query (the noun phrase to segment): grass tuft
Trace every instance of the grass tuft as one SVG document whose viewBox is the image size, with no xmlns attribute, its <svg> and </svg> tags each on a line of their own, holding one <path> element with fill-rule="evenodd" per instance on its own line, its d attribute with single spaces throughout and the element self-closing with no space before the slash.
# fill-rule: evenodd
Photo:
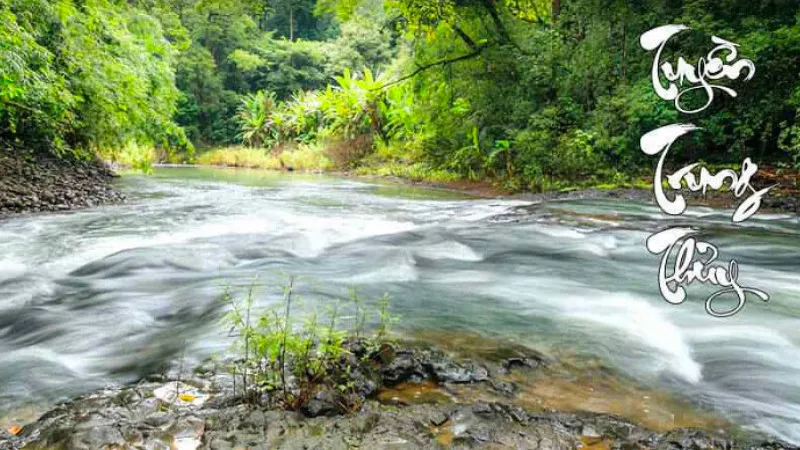
<svg viewBox="0 0 800 450">
<path fill-rule="evenodd" d="M 294 147 L 286 148 L 281 151 L 271 151 L 261 148 L 235 147 L 228 147 L 216 149 L 205 152 L 197 157 L 197 163 L 202 165 L 280 170 L 284 169 L 299 170 L 327 170 L 332 166 L 331 161 L 326 155 L 322 146 L 315 144 L 300 144 Z"/>
</svg>

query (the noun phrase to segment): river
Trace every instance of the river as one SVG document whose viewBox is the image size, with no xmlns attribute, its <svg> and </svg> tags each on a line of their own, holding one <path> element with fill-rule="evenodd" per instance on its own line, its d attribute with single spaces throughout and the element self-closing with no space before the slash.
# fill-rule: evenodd
<svg viewBox="0 0 800 450">
<path fill-rule="evenodd" d="M 623 376 L 687 399 L 739 423 L 799 444 L 800 440 L 800 227 L 797 216 L 760 213 L 744 224 L 732 226 L 729 211 L 692 206 L 684 217 L 668 219 L 654 205 L 620 200 L 578 200 L 535 204 L 519 200 L 468 199 L 448 192 L 322 176 L 286 175 L 251 170 L 158 169 L 152 177 L 125 175 L 118 183 L 130 199 L 129 203 L 61 214 L 21 216 L 0 222 L 0 418 L 33 404 L 45 405 L 113 383 L 132 380 L 184 355 L 193 362 L 223 350 L 231 343 L 219 318 L 226 308 L 219 298 L 226 284 L 238 289 L 259 279 L 258 308 L 273 302 L 289 274 L 297 277 L 298 293 L 306 305 L 324 306 L 354 287 L 371 300 L 388 291 L 401 318 L 397 333 L 467 334 L 517 342 L 555 356 L 567 355 L 574 360 L 598 360 Z M 645 239 L 653 232 L 676 223 L 703 226 L 704 237 L 720 247 L 722 259 L 740 261 L 740 280 L 770 292 L 770 303 L 751 299 L 740 314 L 723 320 L 706 315 L 703 304 L 711 290 L 692 285 L 686 304 L 669 306 L 657 292 L 658 258 L 646 252 Z"/>
</svg>

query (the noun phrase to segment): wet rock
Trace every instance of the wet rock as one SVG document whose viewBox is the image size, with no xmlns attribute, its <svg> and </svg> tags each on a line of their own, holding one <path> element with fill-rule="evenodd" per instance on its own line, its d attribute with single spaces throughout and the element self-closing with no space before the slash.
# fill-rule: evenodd
<svg viewBox="0 0 800 450">
<path fill-rule="evenodd" d="M 492 440 L 492 434 L 490 429 L 483 428 L 483 429 L 470 430 L 469 433 L 470 437 L 478 444 L 484 444 Z"/>
<path fill-rule="evenodd" d="M 590 425 L 584 425 L 584 426 L 581 431 L 581 436 L 589 437 L 591 438 L 595 438 L 600 437 L 600 434 Z"/>
<path fill-rule="evenodd" d="M 331 391 L 326 389 L 316 393 L 314 398 L 309 401 L 302 409 L 303 414 L 309 417 L 315 417 L 333 415 L 338 412 L 338 406 L 336 402 L 336 395 Z"/>
<path fill-rule="evenodd" d="M 384 383 L 391 386 L 404 382 L 419 383 L 426 380 L 431 380 L 443 383 L 453 383 L 457 384 L 488 381 L 489 377 L 489 372 L 486 367 L 472 362 L 467 362 L 463 364 L 457 363 L 446 357 L 443 353 L 436 351 L 417 351 L 403 350 L 396 352 L 390 362 L 382 368 L 381 373 Z"/>
<path fill-rule="evenodd" d="M 697 449 L 716 449 L 733 448 L 733 443 L 727 439 L 709 435 L 709 434 L 701 431 L 681 430 L 677 430 L 666 435 L 662 440 L 670 447 L 661 446 L 661 448 L 688 449 L 694 450 Z"/>
<path fill-rule="evenodd" d="M 491 380 L 490 384 L 493 390 L 494 390 L 505 397 L 511 398 L 515 397 L 518 391 L 518 387 L 515 383 L 511 382 L 497 381 Z"/>
<path fill-rule="evenodd" d="M 120 447 L 125 445 L 126 441 L 119 428 L 113 425 L 105 425 L 101 426 L 93 426 L 83 430 L 76 430 L 72 432 L 70 437 L 67 442 L 67 447 L 74 449 L 105 448 L 116 446 Z"/>
<path fill-rule="evenodd" d="M 472 410 L 474 414 L 489 416 L 494 413 L 492 406 L 486 403 L 482 403 L 473 404 Z"/>
<path fill-rule="evenodd" d="M 435 380 L 442 382 L 463 383 L 480 382 L 488 380 L 488 370 L 484 367 L 473 363 L 469 363 L 465 365 L 460 365 L 452 361 L 444 360 L 423 363 L 425 367 Z"/>
<path fill-rule="evenodd" d="M 542 358 L 534 357 L 513 357 L 507 359 L 503 361 L 502 366 L 507 372 L 511 372 L 515 369 L 534 369 L 539 368 L 544 366 L 546 364 Z"/>
<path fill-rule="evenodd" d="M 11 448 L 15 448 L 15 443 L 18 439 L 5 430 L 0 429 L 0 449 Z"/>
<path fill-rule="evenodd" d="M 376 382 L 367 378 L 363 378 L 358 380 L 356 384 L 356 388 L 360 395 L 366 398 L 373 396 L 378 390 L 378 386 Z"/>
<path fill-rule="evenodd" d="M 598 448 L 680 450 L 713 448 L 770 449 L 798 449 L 789 445 L 756 437 L 748 441 L 734 441 L 721 432 L 686 430 L 658 433 L 616 417 L 589 413 L 535 412 L 501 402 L 472 404 L 456 402 L 412 404 L 405 406 L 386 405 L 367 398 L 379 387 L 365 366 L 351 370 L 355 384 L 346 394 L 331 386 L 317 386 L 312 398 L 298 411 L 285 411 L 268 402 L 257 405 L 243 403 L 241 398 L 234 397 L 225 382 L 216 383 L 211 380 L 219 375 L 212 370 L 197 370 L 198 383 L 218 390 L 206 391 L 210 400 L 196 405 L 165 402 L 152 394 L 165 386 L 176 386 L 175 380 L 142 383 L 115 389 L 105 389 L 58 406 L 14 437 L 0 431 L 0 448 L 18 449 L 30 444 L 32 448 L 61 448 L 65 450 L 92 448 L 194 449 L 256 449 L 443 448 L 488 448 L 571 449 L 587 446 Z M 430 386 L 440 376 L 455 380 L 478 380 L 489 377 L 482 365 L 469 362 L 456 364 L 439 351 L 397 350 L 394 358 L 383 367 L 383 373 L 405 380 L 422 376 Z M 468 388 L 488 391 L 513 390 L 497 381 L 492 379 Z M 359 406 L 345 415 L 339 403 L 348 401 Z"/>
<path fill-rule="evenodd" d="M 30 154 L 28 158 L 0 147 L 0 180 L 4 180 L 0 185 L 0 217 L 16 213 L 25 213 L 47 211 L 61 211 L 81 207 L 86 207 L 123 200 L 125 196 L 113 190 L 110 185 L 116 175 L 100 161 L 82 161 L 54 158 L 48 155 Z"/>
<path fill-rule="evenodd" d="M 420 382 L 426 378 L 426 372 L 414 353 L 410 351 L 395 352 L 394 357 L 389 364 L 382 369 L 381 374 L 385 383 L 389 385 L 393 385 L 408 381 L 415 382 Z"/>
<path fill-rule="evenodd" d="M 200 447 L 205 430 L 205 422 L 197 417 L 188 416 L 190 417 L 183 417 L 174 422 L 167 432 L 172 438 L 171 447 L 178 450 L 195 450 Z"/>
<path fill-rule="evenodd" d="M 477 413 L 473 408 L 473 413 L 487 417 L 496 417 L 522 424 L 526 424 L 530 422 L 531 417 L 525 410 L 518 406 L 495 403 L 490 405 L 489 406 L 488 410 L 484 407 Z"/>
<path fill-rule="evenodd" d="M 159 428 L 163 427 L 167 425 L 171 419 L 171 415 L 169 413 L 161 411 L 157 411 L 148 415 L 143 421 L 144 424 L 154 427 Z"/>
<path fill-rule="evenodd" d="M 157 398 L 151 397 L 152 398 L 147 398 L 140 401 L 133 406 L 132 409 L 135 413 L 137 417 L 147 417 L 159 411 L 161 404 Z"/>
<path fill-rule="evenodd" d="M 305 418 L 294 413 L 240 405 L 222 409 L 210 409 L 207 404 L 195 413 L 187 415 L 171 410 L 160 412 L 167 418 L 166 425 L 153 426 L 148 423 L 122 420 L 112 423 L 106 422 L 108 414 L 95 415 L 90 429 L 79 427 L 79 414 L 73 414 L 72 408 L 83 409 L 86 405 L 69 405 L 59 413 L 60 421 L 30 425 L 42 438 L 27 441 L 44 447 L 83 448 L 103 448 L 110 445 L 136 444 L 135 448 L 193 449 L 276 448 L 292 449 L 311 448 L 341 449 L 354 448 L 473 448 L 478 447 L 571 449 L 580 447 L 590 437 L 599 443 L 608 437 L 614 448 L 690 449 L 727 448 L 760 449 L 797 448 L 777 443 L 741 443 L 698 430 L 680 430 L 664 434 L 652 432 L 609 416 L 585 414 L 541 413 L 534 416 L 519 407 L 497 403 L 468 405 L 414 405 L 401 408 L 384 406 L 369 401 L 361 411 L 352 415 L 322 416 Z M 322 404 L 331 398 L 322 398 Z"/>
<path fill-rule="evenodd" d="M 437 426 L 441 426 L 450 419 L 450 415 L 443 411 L 434 411 L 429 420 L 432 425 Z"/>
<path fill-rule="evenodd" d="M 267 425 L 267 419 L 264 411 L 258 409 L 254 409 L 250 414 L 246 420 L 243 424 L 245 427 L 250 428 L 258 429 L 263 428 Z"/>
<path fill-rule="evenodd" d="M 367 347 L 364 341 L 360 339 L 352 339 L 344 343 L 344 347 L 348 349 L 351 354 L 357 358 L 361 358 L 367 355 L 368 351 Z"/>
<path fill-rule="evenodd" d="M 242 402 L 242 400 L 239 396 L 233 395 L 232 391 L 228 392 L 217 394 L 210 398 L 206 404 L 207 407 L 215 409 L 223 409 L 228 407 L 233 406 Z M 261 404 L 269 404 L 266 398 Z"/>
</svg>

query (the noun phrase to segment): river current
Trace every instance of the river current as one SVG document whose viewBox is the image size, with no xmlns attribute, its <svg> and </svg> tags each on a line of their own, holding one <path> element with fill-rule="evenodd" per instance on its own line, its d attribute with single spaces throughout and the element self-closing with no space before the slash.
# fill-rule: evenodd
<svg viewBox="0 0 800 450">
<path fill-rule="evenodd" d="M 0 222 L 0 418 L 30 404 L 46 405 L 112 383 L 132 380 L 184 355 L 193 362 L 223 350 L 231 343 L 219 319 L 227 307 L 219 300 L 226 285 L 239 289 L 258 279 L 258 308 L 273 302 L 289 275 L 296 276 L 302 303 L 322 307 L 354 288 L 371 300 L 388 291 L 401 318 L 397 332 L 468 333 L 495 339 L 510 339 L 550 354 L 597 360 L 642 384 L 675 393 L 737 422 L 798 444 L 800 439 L 800 226 L 797 216 L 760 213 L 740 226 L 730 223 L 731 211 L 692 206 L 682 218 L 667 218 L 652 204 L 618 200 L 574 200 L 538 204 L 519 200 L 469 199 L 445 192 L 336 178 L 211 169 L 158 169 L 154 177 L 124 176 L 119 187 L 130 197 L 129 203 L 68 213 L 21 216 Z M 688 287 L 689 299 L 682 305 L 668 305 L 657 292 L 658 257 L 648 253 L 644 242 L 651 233 L 675 224 L 703 227 L 703 238 L 719 246 L 722 260 L 736 259 L 740 265 L 740 280 L 770 293 L 768 304 L 752 298 L 738 316 L 722 319 L 707 316 L 703 303 L 712 290 L 699 286 Z"/>
</svg>

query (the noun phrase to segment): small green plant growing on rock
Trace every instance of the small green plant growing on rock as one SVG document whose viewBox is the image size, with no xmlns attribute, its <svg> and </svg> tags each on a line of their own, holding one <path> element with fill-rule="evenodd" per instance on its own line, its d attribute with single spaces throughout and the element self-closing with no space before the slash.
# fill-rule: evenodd
<svg viewBox="0 0 800 450">
<path fill-rule="evenodd" d="M 379 324 L 377 330 L 377 336 L 378 340 L 384 340 L 389 339 L 391 331 L 393 325 L 399 321 L 399 317 L 391 313 L 390 308 L 391 302 L 391 298 L 387 292 L 379 299 L 378 304 Z"/>
<path fill-rule="evenodd" d="M 334 301 L 322 316 L 314 308 L 304 308 L 295 291 L 294 277 L 283 288 L 282 298 L 279 304 L 258 313 L 254 312 L 255 282 L 246 289 L 243 298 L 239 299 L 227 287 L 222 297 L 231 308 L 225 318 L 236 341 L 234 347 L 237 357 L 229 367 L 235 379 L 241 380 L 241 387 L 234 390 L 243 401 L 253 404 L 266 403 L 292 410 L 301 410 L 311 415 L 358 410 L 366 397 L 374 393 L 377 386 L 378 370 L 374 357 L 389 340 L 391 327 L 397 320 L 390 311 L 390 296 L 384 295 L 372 307 L 352 288 L 349 302 Z M 343 307 L 352 309 L 353 316 L 342 316 Z M 298 312 L 304 314 L 302 320 L 294 320 Z"/>
</svg>

